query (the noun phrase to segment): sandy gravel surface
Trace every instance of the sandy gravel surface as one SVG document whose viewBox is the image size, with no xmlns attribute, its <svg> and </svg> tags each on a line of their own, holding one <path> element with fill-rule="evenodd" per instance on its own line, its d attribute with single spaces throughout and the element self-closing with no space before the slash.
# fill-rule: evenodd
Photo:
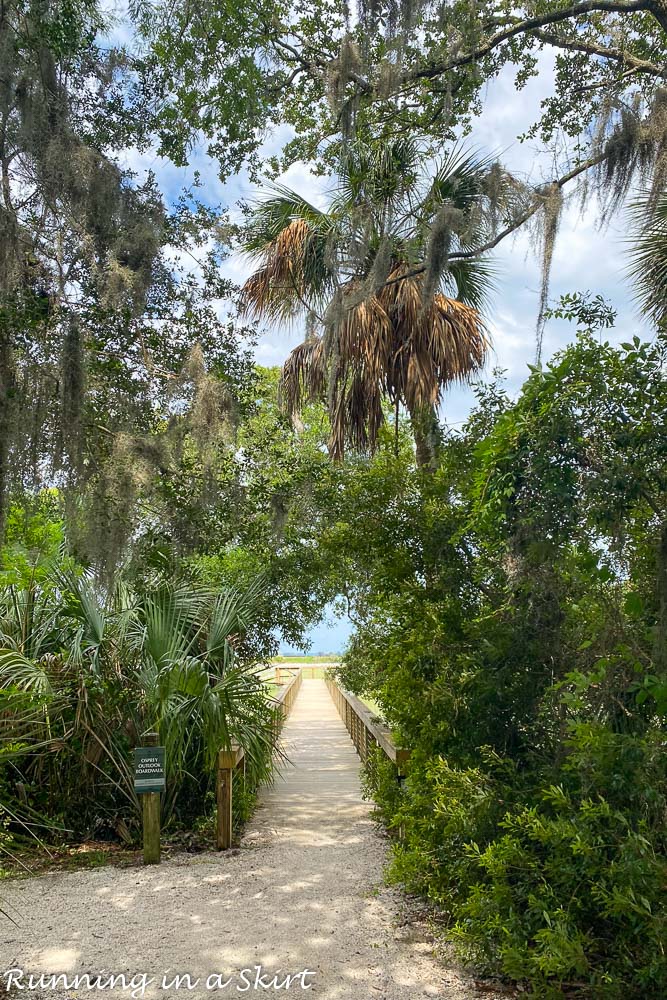
<svg viewBox="0 0 667 1000">
<path fill-rule="evenodd" d="M 240 850 L 223 854 L 181 855 L 157 866 L 57 874 L 3 883 L 0 894 L 16 911 L 17 927 L 0 920 L 0 973 L 13 966 L 32 973 L 102 974 L 93 989 L 64 990 L 17 990 L 16 996 L 40 998 L 89 997 L 142 997 L 150 998 L 308 996 L 325 1000 L 404 1000 L 438 997 L 465 1000 L 496 997 L 491 991 L 480 992 L 456 969 L 438 960 L 426 926 L 415 920 L 403 895 L 382 885 L 387 840 L 374 824 L 359 791 L 358 760 L 322 681 L 305 681 L 285 732 L 290 763 L 272 788 L 267 790 Z M 189 975 L 193 990 L 184 979 L 179 988 L 169 985 L 174 975 Z M 108 974 L 126 977 L 110 989 Z M 0 996 L 5 995 L 5 980 L 0 979 Z"/>
</svg>

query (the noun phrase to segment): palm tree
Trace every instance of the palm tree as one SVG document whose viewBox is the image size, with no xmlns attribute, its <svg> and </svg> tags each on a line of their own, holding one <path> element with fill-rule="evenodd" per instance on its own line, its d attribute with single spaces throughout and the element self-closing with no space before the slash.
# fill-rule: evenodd
<svg viewBox="0 0 667 1000">
<path fill-rule="evenodd" d="M 305 316 L 308 334 L 284 364 L 281 386 L 286 407 L 293 415 L 307 399 L 327 399 L 331 426 L 330 449 L 333 458 L 341 458 L 347 443 L 361 450 L 374 449 L 385 417 L 385 401 L 389 401 L 397 417 L 402 405 L 410 415 L 420 465 L 434 462 L 438 424 L 436 410 L 444 389 L 453 382 L 466 380 L 482 366 L 489 344 L 480 312 L 492 284 L 490 263 L 478 256 L 490 229 L 494 203 L 491 182 L 498 168 L 456 149 L 443 158 L 429 177 L 420 168 L 424 158 L 419 146 L 403 139 L 370 147 L 356 142 L 345 154 L 329 210 L 321 211 L 289 188 L 279 187 L 255 208 L 242 246 L 258 267 L 242 288 L 244 310 L 257 317 L 284 322 Z"/>
</svg>

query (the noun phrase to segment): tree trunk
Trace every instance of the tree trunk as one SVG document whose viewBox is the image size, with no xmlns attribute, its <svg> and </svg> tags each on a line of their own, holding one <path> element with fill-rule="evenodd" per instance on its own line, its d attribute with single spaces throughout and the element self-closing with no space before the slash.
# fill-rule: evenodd
<svg viewBox="0 0 667 1000">
<path fill-rule="evenodd" d="M 416 460 L 419 468 L 426 471 L 435 472 L 439 466 L 441 459 L 442 433 L 435 406 L 425 406 L 409 412 L 415 443 Z"/>
<path fill-rule="evenodd" d="M 8 329 L 0 327 L 0 545 L 4 536 L 4 530 L 7 507 L 9 469 L 8 469 L 13 418 L 14 400 L 14 377 L 13 360 Z"/>
<path fill-rule="evenodd" d="M 655 631 L 653 655 L 655 673 L 663 679 L 667 674 L 667 520 L 662 523 L 656 555 L 656 590 L 658 607 Z"/>
</svg>

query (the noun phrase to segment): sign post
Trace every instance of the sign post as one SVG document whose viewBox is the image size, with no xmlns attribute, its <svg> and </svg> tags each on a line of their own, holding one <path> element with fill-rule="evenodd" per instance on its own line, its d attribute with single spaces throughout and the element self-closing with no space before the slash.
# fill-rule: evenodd
<svg viewBox="0 0 667 1000">
<path fill-rule="evenodd" d="M 165 748 L 158 746 L 159 733 L 148 733 L 144 738 L 144 746 L 134 749 L 135 765 L 134 789 L 136 793 L 142 796 L 143 832 L 143 856 L 144 864 L 158 864 L 160 860 L 160 793 L 165 791 Z"/>
</svg>

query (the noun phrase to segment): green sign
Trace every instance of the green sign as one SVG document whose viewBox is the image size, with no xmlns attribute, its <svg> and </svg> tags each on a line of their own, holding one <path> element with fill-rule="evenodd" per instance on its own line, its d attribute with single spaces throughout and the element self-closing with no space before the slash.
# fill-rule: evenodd
<svg viewBox="0 0 667 1000">
<path fill-rule="evenodd" d="M 134 789 L 137 794 L 160 792 L 164 792 L 166 787 L 165 774 L 165 747 L 141 747 L 134 750 L 135 773 L 134 780 Z"/>
</svg>

